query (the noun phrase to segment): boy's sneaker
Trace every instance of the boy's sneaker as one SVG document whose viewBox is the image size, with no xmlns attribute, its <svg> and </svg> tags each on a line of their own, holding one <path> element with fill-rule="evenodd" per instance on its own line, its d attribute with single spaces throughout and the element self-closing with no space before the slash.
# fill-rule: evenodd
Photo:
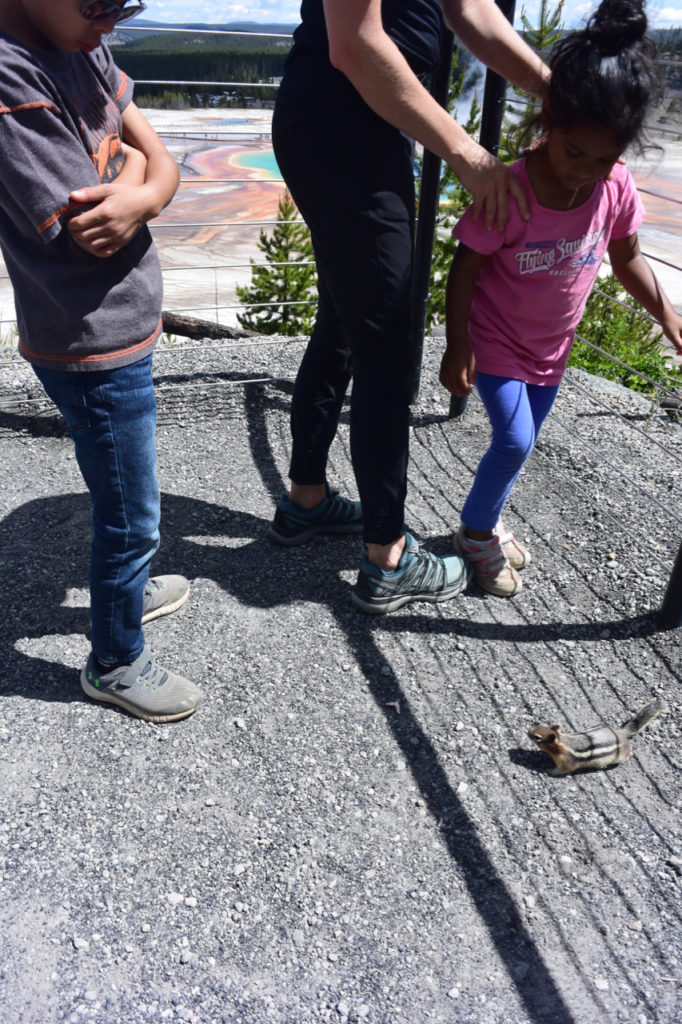
<svg viewBox="0 0 682 1024">
<path fill-rule="evenodd" d="M 144 624 L 161 616 L 172 613 L 183 605 L 188 598 L 190 586 L 189 581 L 181 575 L 166 575 L 148 579 L 144 590 L 143 613 L 141 623 Z"/>
<path fill-rule="evenodd" d="M 518 572 L 510 564 L 502 547 L 501 539 L 496 533 L 491 539 L 483 541 L 474 540 L 466 536 L 464 524 L 453 538 L 453 546 L 458 553 L 463 556 L 471 563 L 476 582 L 485 590 L 497 596 L 508 597 L 515 595 L 521 589 L 522 583 Z"/>
<path fill-rule="evenodd" d="M 501 546 L 512 568 L 518 570 L 525 568 L 531 563 L 531 555 L 529 551 L 523 543 L 515 538 L 512 532 L 506 529 L 501 520 L 499 520 L 493 532 L 500 538 Z"/>
<path fill-rule="evenodd" d="M 353 534 L 362 532 L 363 525 L 361 503 L 344 498 L 336 491 L 332 491 L 326 483 L 326 497 L 311 510 L 304 509 L 289 499 L 284 493 L 278 503 L 273 523 L 269 529 L 269 535 L 272 540 L 281 545 L 292 546 L 303 544 L 319 533 Z"/>
<path fill-rule="evenodd" d="M 84 692 L 93 699 L 118 705 L 137 717 L 150 722 L 162 723 L 182 719 L 193 713 L 202 696 L 201 691 L 190 681 L 164 668 L 157 663 L 149 650 L 145 648 L 142 653 L 132 664 L 120 666 L 105 673 L 100 670 L 92 651 L 80 676 L 81 685 Z"/>
<path fill-rule="evenodd" d="M 367 554 L 363 557 L 357 581 L 351 599 L 356 606 L 366 612 L 381 614 L 391 612 L 412 601 L 440 602 L 453 598 L 465 589 L 472 575 L 471 569 L 467 562 L 461 558 L 453 556 L 442 558 L 422 549 L 410 534 L 406 533 L 404 550 L 397 569 L 391 572 L 385 572 L 369 561 Z"/>
</svg>

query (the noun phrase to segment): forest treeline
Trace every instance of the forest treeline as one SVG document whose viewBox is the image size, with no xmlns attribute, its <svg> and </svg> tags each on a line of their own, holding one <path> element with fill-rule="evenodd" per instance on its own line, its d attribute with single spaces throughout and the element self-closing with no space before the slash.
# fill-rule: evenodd
<svg viewBox="0 0 682 1024">
<path fill-rule="evenodd" d="M 134 81 L 189 82 L 244 82 L 248 83 L 269 82 L 282 76 L 288 48 L 273 48 L 231 51 L 222 48 L 194 50 L 156 51 L 122 48 L 116 50 L 116 62 Z M 243 101 L 247 95 L 257 100 L 265 101 L 274 99 L 274 90 L 261 88 L 213 87 L 204 90 L 189 86 L 175 89 L 173 94 L 185 98 L 188 106 L 229 105 Z M 153 100 L 170 94 L 167 86 L 145 85 L 137 88 L 136 101 L 143 106 L 157 106 L 155 102 L 143 103 L 143 94 Z"/>
<path fill-rule="evenodd" d="M 247 86 L 198 86 L 140 85 L 136 92 L 136 100 L 142 106 L 188 107 L 258 105 L 273 103 L 275 93 L 272 88 L 259 88 L 257 83 L 269 83 L 281 77 L 291 44 L 290 36 L 263 38 L 249 34 L 220 36 L 189 31 L 168 33 L 156 32 L 150 29 L 149 33 L 116 37 L 115 54 L 117 63 L 134 81 L 232 83 L 254 83 Z M 653 32 L 661 57 L 665 91 L 673 107 L 669 114 L 679 115 L 679 95 L 682 91 L 682 27 Z"/>
<path fill-rule="evenodd" d="M 230 87 L 178 87 L 171 89 L 166 85 L 141 85 L 136 91 L 136 101 L 142 106 L 195 107 L 240 105 L 248 100 L 257 103 L 273 102 L 275 93 L 272 88 L 258 88 L 257 83 L 268 83 L 281 78 L 291 43 L 291 36 L 264 38 L 246 33 L 239 35 L 216 35 L 191 31 L 166 33 L 149 31 L 138 35 L 124 31 L 117 35 L 114 52 L 117 63 L 134 81 L 184 82 L 236 82 L 255 83 L 251 88 Z M 263 32 L 275 26 L 262 26 Z"/>
</svg>

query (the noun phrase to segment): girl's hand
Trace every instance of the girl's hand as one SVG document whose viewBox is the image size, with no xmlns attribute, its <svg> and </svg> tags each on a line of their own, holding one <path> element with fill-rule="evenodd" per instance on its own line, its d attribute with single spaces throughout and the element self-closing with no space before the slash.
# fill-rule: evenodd
<svg viewBox="0 0 682 1024">
<path fill-rule="evenodd" d="M 106 258 L 117 252 L 128 243 L 146 222 L 148 218 L 148 207 L 145 197 L 145 187 L 116 182 L 79 189 L 71 193 L 70 200 L 88 207 L 73 214 L 68 223 L 68 229 L 77 245 L 87 252 L 99 258 Z"/>
<path fill-rule="evenodd" d="M 476 378 L 476 368 L 475 357 L 467 341 L 462 340 L 455 345 L 449 344 L 442 358 L 439 377 L 441 385 L 452 394 L 459 397 L 464 397 L 470 394 Z"/>
</svg>

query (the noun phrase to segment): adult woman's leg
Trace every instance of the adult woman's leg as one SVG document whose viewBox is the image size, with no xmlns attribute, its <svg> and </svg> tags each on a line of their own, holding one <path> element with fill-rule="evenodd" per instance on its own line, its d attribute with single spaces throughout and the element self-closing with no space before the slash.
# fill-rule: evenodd
<svg viewBox="0 0 682 1024">
<path fill-rule="evenodd" d="M 279 100 L 273 127 L 276 155 L 289 189 L 311 231 L 319 273 L 322 303 L 318 321 L 297 381 L 293 425 L 292 478 L 300 483 L 320 482 L 348 381 L 350 351 L 353 380 L 351 411 L 351 453 L 363 509 L 365 541 L 385 544 L 402 534 L 406 486 L 410 385 L 411 306 L 410 299 L 414 194 L 410 143 L 358 101 L 333 111 L 297 96 Z M 318 480 L 297 480 L 304 468 Z"/>
</svg>

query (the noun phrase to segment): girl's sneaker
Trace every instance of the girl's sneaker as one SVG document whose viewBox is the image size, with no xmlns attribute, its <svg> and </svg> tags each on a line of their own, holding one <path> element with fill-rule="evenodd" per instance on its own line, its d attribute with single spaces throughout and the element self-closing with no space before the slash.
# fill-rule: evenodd
<svg viewBox="0 0 682 1024">
<path fill-rule="evenodd" d="M 464 525 L 461 525 L 459 531 L 453 538 L 453 548 L 470 562 L 473 568 L 475 581 L 486 591 L 497 596 L 510 597 L 518 593 L 522 585 L 521 579 L 516 569 L 512 567 L 503 549 L 500 536 L 496 534 L 489 540 L 482 541 L 474 540 L 466 536 Z"/>
<path fill-rule="evenodd" d="M 512 532 L 506 529 L 501 520 L 499 520 L 493 532 L 500 538 L 500 543 L 505 555 L 507 558 L 511 567 L 516 570 L 522 569 L 528 566 L 531 561 L 531 555 L 529 551 L 522 542 L 516 539 Z"/>
</svg>

